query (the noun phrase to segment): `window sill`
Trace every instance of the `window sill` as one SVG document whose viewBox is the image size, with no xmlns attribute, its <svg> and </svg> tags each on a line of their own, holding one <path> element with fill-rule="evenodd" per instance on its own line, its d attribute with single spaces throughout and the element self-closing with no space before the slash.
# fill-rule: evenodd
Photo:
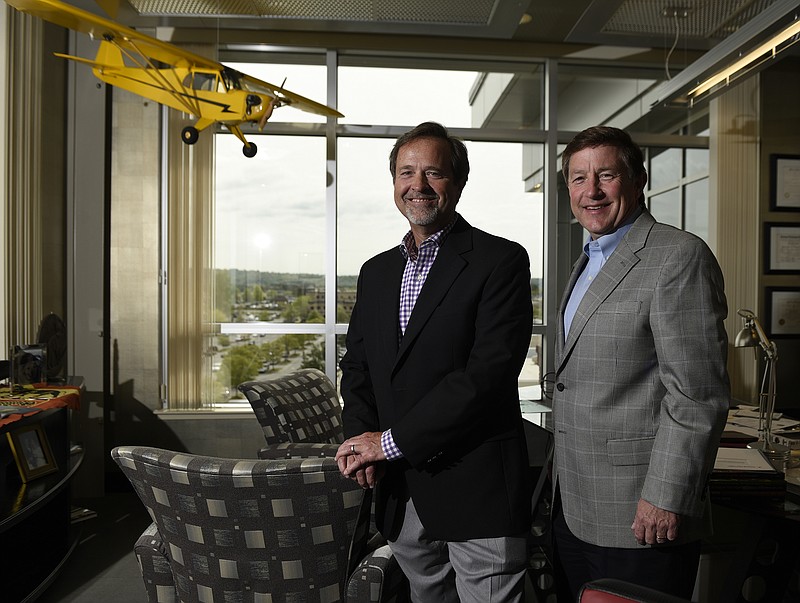
<svg viewBox="0 0 800 603">
<path fill-rule="evenodd" d="M 250 417 L 254 415 L 252 408 L 248 405 L 230 404 L 227 404 L 205 409 L 185 410 L 175 410 L 169 409 L 155 410 L 154 414 L 164 421 L 183 420 L 214 419 L 218 419 L 221 417 L 241 417 L 246 416 Z"/>
</svg>

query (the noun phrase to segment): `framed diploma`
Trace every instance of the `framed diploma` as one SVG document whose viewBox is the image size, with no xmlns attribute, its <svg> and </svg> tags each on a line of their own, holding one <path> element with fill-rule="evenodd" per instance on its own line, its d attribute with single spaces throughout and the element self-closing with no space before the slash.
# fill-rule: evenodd
<svg viewBox="0 0 800 603">
<path fill-rule="evenodd" d="M 769 222 L 764 224 L 765 260 L 765 274 L 790 274 L 795 273 L 800 274 L 800 223 L 783 223 Z"/>
<path fill-rule="evenodd" d="M 786 155 L 772 154 L 770 158 L 771 197 L 770 201 L 771 211 L 800 211 L 800 155 Z"/>
<path fill-rule="evenodd" d="M 766 328 L 769 332 L 770 337 L 778 338 L 782 337 L 793 338 L 800 336 L 800 287 L 769 287 L 765 289 L 766 299 Z"/>
</svg>

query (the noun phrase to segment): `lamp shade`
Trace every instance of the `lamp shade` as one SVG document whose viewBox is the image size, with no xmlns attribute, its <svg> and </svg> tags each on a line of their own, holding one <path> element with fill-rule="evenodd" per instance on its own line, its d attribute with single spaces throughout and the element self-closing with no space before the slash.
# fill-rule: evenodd
<svg viewBox="0 0 800 603">
<path fill-rule="evenodd" d="M 735 337 L 734 347 L 756 347 L 760 345 L 760 342 L 758 334 L 752 322 L 748 321 Z"/>
</svg>

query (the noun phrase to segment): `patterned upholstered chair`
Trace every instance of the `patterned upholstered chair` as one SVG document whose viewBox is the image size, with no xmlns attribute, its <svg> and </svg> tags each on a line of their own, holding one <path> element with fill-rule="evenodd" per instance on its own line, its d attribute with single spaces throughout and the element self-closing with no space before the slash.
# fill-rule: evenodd
<svg viewBox="0 0 800 603">
<path fill-rule="evenodd" d="M 317 369 L 309 368 L 278 377 L 261 381 L 250 381 L 240 384 L 238 388 L 248 400 L 264 433 L 267 447 L 289 443 L 340 444 L 344 439 L 339 398 L 334 385 L 323 372 Z M 295 447 L 283 446 L 284 452 L 290 452 Z M 318 453 L 324 451 L 325 447 L 318 447 Z M 263 451 L 272 457 L 271 452 Z M 329 449 L 335 452 L 335 447 Z"/>
<path fill-rule="evenodd" d="M 293 601 L 400 601 L 383 578 L 375 582 L 374 563 L 359 563 L 368 536 L 369 502 L 366 491 L 341 475 L 333 458 L 255 460 L 221 459 L 145 447 L 117 447 L 111 455 L 132 484 L 155 523 L 137 541 L 137 553 L 144 549 L 146 562 L 156 564 L 149 575 L 156 578 L 150 583 L 142 570 L 150 602 L 182 601 L 275 603 Z M 170 573 L 172 582 L 164 578 Z"/>
<path fill-rule="evenodd" d="M 168 552 L 155 523 L 151 523 L 140 536 L 134 545 L 134 552 L 138 561 L 149 603 L 173 603 L 179 601 L 170 565 Z"/>
<path fill-rule="evenodd" d="M 309 368 L 299 370 L 290 374 L 270 379 L 244 382 L 237 387 L 249 401 L 263 430 L 267 446 L 257 451 L 260 459 L 276 459 L 333 457 L 344 438 L 341 414 L 342 410 L 335 386 L 323 371 Z M 385 541 L 377 532 L 371 519 L 365 557 L 358 567 L 359 580 L 351 579 L 348 584 L 347 601 L 379 601 L 382 592 L 391 599 L 403 600 L 407 597 L 408 582 Z"/>
</svg>

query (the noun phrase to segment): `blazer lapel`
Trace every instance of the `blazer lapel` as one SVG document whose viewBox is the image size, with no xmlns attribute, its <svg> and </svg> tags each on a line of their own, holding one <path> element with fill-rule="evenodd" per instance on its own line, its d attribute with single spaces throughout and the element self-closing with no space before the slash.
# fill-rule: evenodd
<svg viewBox="0 0 800 603">
<path fill-rule="evenodd" d="M 433 312 L 438 307 L 456 279 L 466 266 L 467 262 L 461 255 L 472 249 L 472 238 L 471 227 L 462 216 L 454 226 L 441 247 L 416 302 L 398 350 L 395 369 L 406 355 Z"/>
<path fill-rule="evenodd" d="M 588 257 L 582 252 L 574 264 L 572 268 L 568 282 L 561 299 L 558 312 L 557 325 L 557 332 L 555 348 L 556 365 L 560 365 L 565 342 L 564 329 L 565 331 L 565 321 L 564 317 L 568 300 L 580 274 L 588 262 Z"/>
<path fill-rule="evenodd" d="M 380 342 L 388 358 L 394 358 L 397 353 L 399 341 L 399 299 L 402 277 L 405 267 L 405 259 L 398 248 L 396 254 L 390 255 L 390 260 L 385 267 L 385 279 L 379 288 L 378 301 L 375 307 L 379 309 L 380 314 L 378 319 Z"/>
<path fill-rule="evenodd" d="M 655 221 L 650 212 L 644 211 L 620 242 L 617 248 L 604 265 L 582 299 L 577 309 L 562 351 L 556 356 L 559 372 L 586 324 L 600 306 L 617 287 L 639 260 L 637 253 L 643 248 L 649 233 Z M 576 264 L 570 277 L 570 292 L 585 263 L 579 260 Z M 567 299 L 566 295 L 559 313 L 559 320 L 562 325 L 561 333 L 563 334 L 563 311 Z"/>
</svg>

